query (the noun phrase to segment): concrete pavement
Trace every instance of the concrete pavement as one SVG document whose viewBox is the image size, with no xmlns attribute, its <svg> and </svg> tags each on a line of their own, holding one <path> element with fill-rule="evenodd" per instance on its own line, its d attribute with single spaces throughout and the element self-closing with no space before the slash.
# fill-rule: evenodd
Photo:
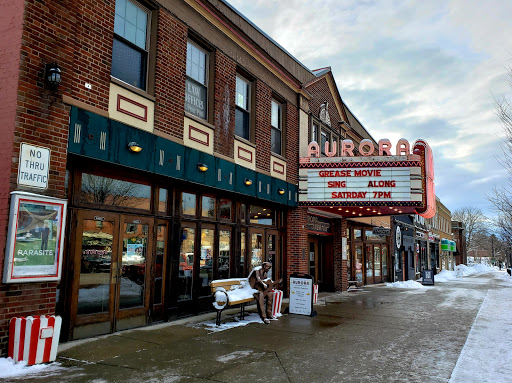
<svg viewBox="0 0 512 383">
<path fill-rule="evenodd" d="M 356 292 L 321 295 L 315 308 L 319 315 L 313 318 L 287 314 L 268 325 L 257 323 L 213 333 L 201 326 L 196 325 L 198 321 L 215 321 L 215 314 L 115 334 L 81 342 L 62 344 L 58 356 L 61 369 L 51 368 L 39 375 L 7 380 L 15 382 L 181 382 L 373 382 L 448 382 L 476 317 L 489 290 L 512 289 L 491 273 L 467 277 L 422 289 L 413 290 L 389 288 L 382 285 L 366 287 Z"/>
</svg>

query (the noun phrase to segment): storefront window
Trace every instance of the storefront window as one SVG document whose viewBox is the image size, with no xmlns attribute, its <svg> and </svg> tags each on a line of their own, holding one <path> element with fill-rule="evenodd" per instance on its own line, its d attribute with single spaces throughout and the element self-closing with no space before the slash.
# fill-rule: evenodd
<svg viewBox="0 0 512 383">
<path fill-rule="evenodd" d="M 246 234 L 245 232 L 241 232 L 241 241 L 240 245 L 241 249 L 240 260 L 240 270 L 242 274 L 242 276 L 246 276 L 245 266 L 246 252 Z"/>
<path fill-rule="evenodd" d="M 358 283 L 363 283 L 363 274 L 362 265 L 363 267 L 362 258 L 363 257 L 362 250 L 362 246 L 355 246 L 356 258 L 356 263 L 355 267 L 356 279 Z"/>
<path fill-rule="evenodd" d="M 258 206 L 250 205 L 250 223 L 253 223 L 263 225 L 275 225 L 275 213 L 273 209 Z"/>
<path fill-rule="evenodd" d="M 121 207 L 127 207 L 145 210 L 150 210 L 151 194 L 151 186 L 129 182 L 109 177 L 105 177 L 83 173 L 81 186 L 80 203 L 88 203 L 106 205 Z"/>
<path fill-rule="evenodd" d="M 241 223 L 245 224 L 247 221 L 247 216 L 246 211 L 247 213 L 247 208 L 246 204 L 241 204 L 240 207 L 240 219 Z"/>
<path fill-rule="evenodd" d="M 167 207 L 168 193 L 167 189 L 161 188 L 159 190 L 159 195 L 158 212 L 163 214 L 167 214 Z"/>
<path fill-rule="evenodd" d="M 365 230 L 365 232 L 366 240 L 371 241 L 382 241 L 386 238 L 385 237 L 377 235 L 374 235 L 372 230 Z"/>
<path fill-rule="evenodd" d="M 351 265 L 351 257 L 350 250 L 350 246 L 347 242 L 346 250 L 347 254 L 347 280 L 352 280 Z"/>
<path fill-rule="evenodd" d="M 262 251 L 263 247 L 263 235 L 258 233 L 254 233 L 252 234 L 251 243 L 251 262 L 250 267 L 251 271 L 254 267 L 262 265 L 263 260 L 263 255 Z"/>
<path fill-rule="evenodd" d="M 355 240 L 361 240 L 362 234 L 362 233 L 361 229 L 357 228 L 354 228 L 354 234 Z"/>
<path fill-rule="evenodd" d="M 201 292 L 200 296 L 210 295 L 210 289 L 209 285 L 213 278 L 213 262 L 214 240 L 215 234 L 213 229 L 201 229 L 201 243 L 200 262 L 200 266 L 199 277 L 201 285 Z"/>
<path fill-rule="evenodd" d="M 193 278 L 194 256 L 195 228 L 184 227 L 181 232 L 180 259 L 178 281 L 178 300 L 186 300 L 192 298 L 192 286 Z"/>
<path fill-rule="evenodd" d="M 218 269 L 219 279 L 225 279 L 229 278 L 229 272 L 231 249 L 231 231 L 227 230 L 220 230 L 219 237 L 219 252 Z"/>
<path fill-rule="evenodd" d="M 374 249 L 374 276 L 376 277 L 380 277 L 381 275 L 381 256 L 380 247 L 375 246 Z"/>
<path fill-rule="evenodd" d="M 231 221 L 232 219 L 232 201 L 228 199 L 222 199 L 221 197 L 219 206 L 220 214 L 220 219 L 224 220 L 228 220 Z"/>
<path fill-rule="evenodd" d="M 204 196 L 202 198 L 202 211 L 201 216 L 204 218 L 209 218 L 214 219 L 215 217 L 215 202 L 216 202 L 214 197 Z"/>
<path fill-rule="evenodd" d="M 196 214 L 196 195 L 194 194 L 182 192 L 182 213 L 185 215 L 195 216 Z"/>
</svg>

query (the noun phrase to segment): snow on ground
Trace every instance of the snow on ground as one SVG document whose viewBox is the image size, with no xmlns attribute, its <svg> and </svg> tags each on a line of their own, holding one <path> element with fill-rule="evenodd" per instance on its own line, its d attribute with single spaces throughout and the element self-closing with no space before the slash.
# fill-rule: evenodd
<svg viewBox="0 0 512 383">
<path fill-rule="evenodd" d="M 215 320 L 207 321 L 193 324 L 191 327 L 200 328 L 205 328 L 212 332 L 218 332 L 226 330 L 237 327 L 244 326 L 251 323 L 263 323 L 261 319 L 257 313 L 253 313 L 246 315 L 244 319 L 240 321 L 240 318 L 236 317 L 233 318 L 233 321 L 223 323 L 219 326 L 216 327 Z"/>
<path fill-rule="evenodd" d="M 34 375 L 41 375 L 42 371 L 47 375 L 57 371 L 63 369 L 59 363 L 45 364 L 40 364 L 26 367 L 26 362 L 20 362 L 14 365 L 12 358 L 0 358 L 0 378 L 26 377 Z"/>
<path fill-rule="evenodd" d="M 509 333 L 512 326 L 512 302 L 510 298 L 512 294 L 512 288 L 504 287 L 499 289 L 489 290 L 484 301 L 481 306 L 452 374 L 449 383 L 455 383 L 508 382 L 512 381 L 512 338 Z"/>
<path fill-rule="evenodd" d="M 252 354 L 254 352 L 250 350 L 246 350 L 248 351 L 236 351 L 229 354 L 223 355 L 218 357 L 216 360 L 223 363 L 227 363 L 234 360 L 246 357 Z"/>
<path fill-rule="evenodd" d="M 443 270 L 437 274 L 434 275 L 434 281 L 435 283 L 442 282 L 447 282 L 452 280 L 457 279 L 456 273 L 455 271 Z"/>
<path fill-rule="evenodd" d="M 422 285 L 422 284 L 412 280 L 407 280 L 409 281 L 402 282 L 386 283 L 386 287 L 398 288 L 407 289 L 421 289 L 426 288 L 426 287 Z"/>
</svg>

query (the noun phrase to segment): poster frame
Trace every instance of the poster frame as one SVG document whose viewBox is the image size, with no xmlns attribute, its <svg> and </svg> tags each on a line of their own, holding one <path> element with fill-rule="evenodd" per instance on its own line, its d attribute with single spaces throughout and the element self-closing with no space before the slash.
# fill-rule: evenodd
<svg viewBox="0 0 512 383">
<path fill-rule="evenodd" d="M 64 239 L 64 234 L 66 226 L 67 206 L 67 201 L 62 199 L 26 192 L 18 191 L 12 191 L 11 196 L 10 210 L 6 245 L 3 278 L 3 283 L 17 283 L 40 282 L 57 281 L 61 280 Z M 56 243 L 57 247 L 54 257 L 55 273 L 48 274 L 44 272 L 24 275 L 16 275 L 14 268 L 14 254 L 16 246 L 16 236 L 20 204 L 26 202 L 37 205 L 52 205 L 60 208 L 58 223 Z"/>
</svg>

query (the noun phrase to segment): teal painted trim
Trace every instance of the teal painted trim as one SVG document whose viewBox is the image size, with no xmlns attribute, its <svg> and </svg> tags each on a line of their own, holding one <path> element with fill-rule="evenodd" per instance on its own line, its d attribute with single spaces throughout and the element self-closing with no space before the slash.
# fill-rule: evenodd
<svg viewBox="0 0 512 383">
<path fill-rule="evenodd" d="M 211 155 L 179 144 L 155 135 L 72 106 L 70 116 L 68 147 L 68 152 L 74 154 L 145 171 L 152 173 L 199 184 L 221 190 L 229 191 L 297 208 L 297 186 L 273 177 L 263 174 Z M 138 153 L 131 152 L 128 148 L 128 143 L 133 141 L 137 142 L 142 147 L 142 151 Z M 208 169 L 205 173 L 198 170 L 198 163 L 207 165 Z M 252 185 L 245 185 L 245 179 L 252 180 Z M 279 194 L 278 189 L 283 189 L 285 193 Z"/>
</svg>

